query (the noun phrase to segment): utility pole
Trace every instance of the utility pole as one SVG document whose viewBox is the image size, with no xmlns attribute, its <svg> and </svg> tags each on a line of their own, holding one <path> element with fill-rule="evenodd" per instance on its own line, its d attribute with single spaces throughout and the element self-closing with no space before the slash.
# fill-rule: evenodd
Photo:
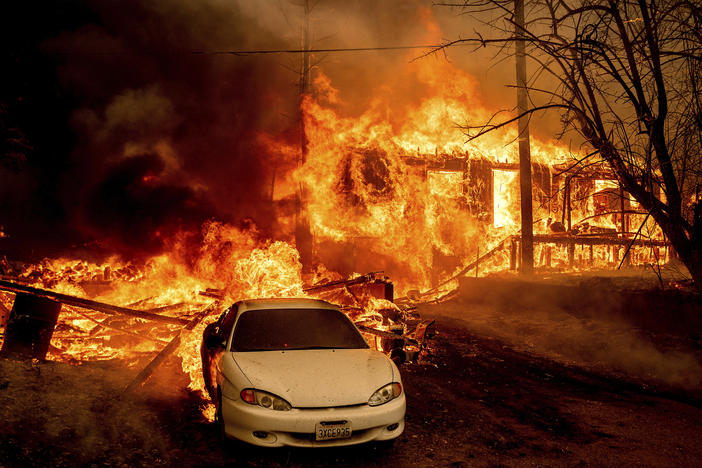
<svg viewBox="0 0 702 468">
<path fill-rule="evenodd" d="M 304 9 L 304 20 L 302 34 L 302 38 L 303 58 L 300 71 L 299 92 L 300 130 L 301 153 L 300 154 L 300 164 L 305 164 L 307 153 L 307 141 L 302 110 L 302 104 L 305 96 L 309 94 L 310 86 L 310 43 L 309 20 L 310 13 L 309 0 L 305 0 L 303 5 Z"/>
<path fill-rule="evenodd" d="M 533 237 L 532 188 L 529 125 L 529 115 L 524 115 L 528 108 L 526 69 L 524 0 L 515 0 L 515 35 L 517 39 L 515 44 L 516 50 L 517 105 L 518 114 L 522 116 L 518 120 L 519 165 L 521 205 L 521 255 L 520 270 L 523 275 L 531 275 L 533 271 L 534 258 Z"/>
<path fill-rule="evenodd" d="M 308 151 L 308 141 L 306 136 L 303 107 L 304 98 L 310 93 L 310 36 L 309 25 L 310 9 L 309 0 L 305 0 L 303 5 L 304 9 L 304 15 L 302 35 L 303 57 L 300 73 L 298 112 L 299 110 L 300 147 L 299 166 L 303 166 L 306 162 Z M 303 266 L 303 270 L 309 270 L 312 266 L 312 236 L 306 209 L 306 194 L 303 185 L 299 185 L 296 198 L 296 211 L 295 236 L 296 246 L 300 255 L 300 260 Z"/>
</svg>

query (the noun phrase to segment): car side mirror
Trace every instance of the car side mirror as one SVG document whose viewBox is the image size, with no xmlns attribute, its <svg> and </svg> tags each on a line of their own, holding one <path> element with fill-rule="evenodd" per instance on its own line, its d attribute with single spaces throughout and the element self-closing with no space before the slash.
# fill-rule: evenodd
<svg viewBox="0 0 702 468">
<path fill-rule="evenodd" d="M 205 346 L 210 349 L 218 348 L 224 348 L 225 346 L 225 342 L 219 336 L 215 335 L 210 335 L 205 338 Z"/>
</svg>

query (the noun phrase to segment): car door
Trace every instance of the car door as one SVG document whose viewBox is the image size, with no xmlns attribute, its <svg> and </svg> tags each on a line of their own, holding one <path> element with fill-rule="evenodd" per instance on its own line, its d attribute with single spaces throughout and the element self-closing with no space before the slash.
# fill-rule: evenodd
<svg viewBox="0 0 702 468">
<path fill-rule="evenodd" d="M 215 386 L 218 381 L 217 375 L 221 372 L 220 367 L 221 359 L 224 354 L 225 348 L 238 312 L 238 303 L 235 304 L 221 314 L 218 320 L 207 326 L 203 334 L 203 340 L 201 348 L 201 354 L 205 386 L 210 396 L 214 401 L 216 397 L 216 391 Z"/>
</svg>

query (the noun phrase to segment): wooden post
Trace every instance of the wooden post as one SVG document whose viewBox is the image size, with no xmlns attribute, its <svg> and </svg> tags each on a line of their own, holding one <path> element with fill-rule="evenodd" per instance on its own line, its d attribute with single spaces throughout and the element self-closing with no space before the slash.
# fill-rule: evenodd
<svg viewBox="0 0 702 468">
<path fill-rule="evenodd" d="M 622 236 L 623 238 L 628 231 L 628 227 L 626 210 L 625 201 L 625 193 L 623 189 L 624 188 L 620 188 L 620 199 L 621 221 L 621 225 Z"/>
<path fill-rule="evenodd" d="M 545 259 L 545 255 L 546 247 L 545 245 L 541 245 L 540 248 L 538 266 L 540 266 L 544 265 Z"/>
<path fill-rule="evenodd" d="M 570 242 L 567 246 L 567 251 L 569 267 L 573 267 L 574 266 L 575 256 L 575 244 Z"/>
<path fill-rule="evenodd" d="M 521 272 L 521 255 L 516 255 L 516 269 Z M 519 253 L 521 252 L 521 239 L 516 240 L 516 252 Z"/>
<path fill-rule="evenodd" d="M 623 239 L 627 238 L 627 234 L 628 228 L 626 221 L 625 206 L 624 192 L 623 188 L 620 188 L 620 214 L 621 218 L 620 220 L 621 238 Z M 633 251 L 629 254 L 625 253 L 624 263 L 628 266 L 631 265 L 631 259 L 634 252 Z"/>
<path fill-rule="evenodd" d="M 515 0 L 515 34 L 517 38 L 515 46 L 516 52 L 517 109 L 520 116 L 518 120 L 519 167 L 521 204 L 521 240 L 520 273 L 527 275 L 532 274 L 534 261 L 533 240 L 532 186 L 530 147 L 529 134 L 529 115 L 524 114 L 528 109 L 528 100 L 526 70 L 526 60 L 524 27 L 525 23 L 524 14 L 524 0 Z"/>
<path fill-rule="evenodd" d="M 572 178 L 568 177 L 566 179 L 566 185 L 565 196 L 567 197 L 565 201 L 566 206 L 567 222 L 567 232 L 570 233 L 572 228 L 572 218 L 571 214 L 572 210 L 571 203 L 571 186 Z"/>
<path fill-rule="evenodd" d="M 516 256 L 517 258 L 516 249 L 516 242 L 513 238 L 510 245 L 510 270 L 515 270 L 516 268 Z"/>
</svg>

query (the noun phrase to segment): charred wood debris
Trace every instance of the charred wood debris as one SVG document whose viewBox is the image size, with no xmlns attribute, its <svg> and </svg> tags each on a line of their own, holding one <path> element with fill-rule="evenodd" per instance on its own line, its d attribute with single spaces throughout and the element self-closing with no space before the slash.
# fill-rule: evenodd
<svg viewBox="0 0 702 468">
<path fill-rule="evenodd" d="M 44 360 L 49 353 L 60 356 L 65 350 L 51 344 L 55 333 L 64 338 L 98 342 L 109 334 L 112 347 L 117 336 L 117 346 L 129 347 L 145 340 L 155 343 L 160 350 L 150 352 L 156 354 L 141 370 L 124 391 L 131 392 L 141 386 L 150 376 L 180 345 L 184 333 L 190 332 L 204 319 L 219 312 L 225 298 L 224 291 L 209 288 L 199 293 L 207 303 L 190 304 L 179 303 L 155 307 L 152 298 L 146 298 L 124 307 L 30 286 L 27 278 L 11 275 L 0 275 L 0 357 L 8 358 Z M 386 353 L 398 364 L 405 362 L 430 363 L 432 338 L 436 334 L 432 320 L 422 320 L 416 309 L 422 299 L 417 293 L 394 301 L 394 284 L 380 272 L 372 272 L 352 279 L 315 284 L 303 289 L 307 295 L 337 304 L 356 324 L 371 346 Z M 59 320 L 63 309 L 95 324 L 87 332 Z M 111 281 L 100 279 L 98 287 L 109 289 Z M 81 284 L 83 290 L 95 289 L 96 284 Z M 86 349 L 86 360 L 90 360 L 90 351 Z"/>
</svg>

